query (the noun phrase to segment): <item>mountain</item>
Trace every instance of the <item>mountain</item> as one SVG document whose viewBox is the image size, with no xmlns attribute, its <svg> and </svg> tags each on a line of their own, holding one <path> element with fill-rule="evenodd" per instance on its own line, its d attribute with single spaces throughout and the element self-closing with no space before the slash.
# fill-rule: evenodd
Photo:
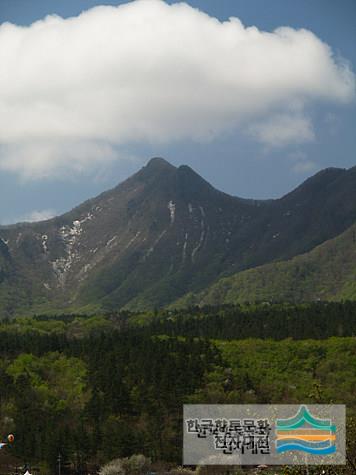
<svg viewBox="0 0 356 475">
<path fill-rule="evenodd" d="M 219 280 L 208 288 L 197 294 L 189 293 L 182 298 L 173 306 L 209 305 L 232 304 L 269 301 L 280 302 L 301 302 L 321 300 L 356 300 L 356 224 L 340 235 L 318 246 L 311 251 L 288 260 L 271 263 L 241 272 Z"/>
<path fill-rule="evenodd" d="M 168 305 L 189 292 L 199 292 L 220 278 L 273 261 L 287 259 L 309 251 L 321 243 L 342 233 L 356 221 L 356 169 L 327 169 L 313 176 L 292 192 L 280 199 L 263 201 L 242 199 L 228 195 L 215 189 L 188 166 L 174 167 L 162 158 L 155 158 L 134 175 L 116 187 L 86 202 L 64 215 L 38 223 L 24 223 L 0 227 L 0 308 L 4 316 L 22 311 L 79 310 L 94 311 L 99 308 L 108 311 L 124 307 L 134 309 Z"/>
</svg>

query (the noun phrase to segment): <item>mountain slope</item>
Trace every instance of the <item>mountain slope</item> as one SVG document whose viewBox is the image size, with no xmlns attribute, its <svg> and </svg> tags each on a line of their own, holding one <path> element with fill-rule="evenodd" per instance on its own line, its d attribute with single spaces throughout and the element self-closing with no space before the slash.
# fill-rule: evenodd
<svg viewBox="0 0 356 475">
<path fill-rule="evenodd" d="M 40 306 L 58 308 L 98 305 L 109 310 L 124 305 L 139 294 L 154 285 L 158 288 L 152 295 L 155 304 L 168 302 L 175 298 L 180 289 L 174 289 L 177 281 L 182 287 L 181 294 L 189 287 L 191 279 L 208 284 L 211 280 L 191 271 L 192 267 L 211 266 L 210 255 L 220 248 L 223 252 L 225 235 L 220 230 L 228 222 L 233 223 L 240 215 L 255 210 L 250 201 L 231 197 L 216 190 L 188 167 L 183 166 L 177 169 L 162 159 L 153 159 L 143 169 L 115 188 L 87 202 L 64 215 L 44 222 L 32 224 L 21 224 L 0 228 L 4 254 L 8 253 L 14 277 L 2 283 L 3 292 L 14 288 L 15 278 L 22 281 L 17 290 L 24 289 L 23 298 L 14 300 L 14 305 L 33 307 Z M 218 261 L 211 274 L 211 278 L 216 277 L 219 265 Z"/>
<path fill-rule="evenodd" d="M 290 260 L 271 263 L 256 268 L 241 272 L 229 277 L 221 279 L 204 291 L 196 295 L 190 294 L 182 298 L 175 306 L 230 304 L 235 303 L 270 301 L 281 301 L 298 302 L 318 300 L 356 300 L 356 224 L 339 236 L 320 245 L 308 253 L 294 257 Z"/>
<path fill-rule="evenodd" d="M 311 178 L 291 193 L 278 200 L 257 201 L 237 198 L 218 191 L 187 166 L 176 167 L 157 157 L 123 183 L 63 215 L 44 222 L 0 227 L 0 309 L 4 315 L 10 315 L 24 309 L 31 311 L 84 309 L 88 310 L 103 309 L 109 311 L 120 308 L 151 308 L 169 304 L 188 292 L 199 292 L 221 277 L 276 260 L 287 259 L 310 250 L 317 245 L 342 233 L 356 221 L 356 169 L 327 169 Z"/>
</svg>

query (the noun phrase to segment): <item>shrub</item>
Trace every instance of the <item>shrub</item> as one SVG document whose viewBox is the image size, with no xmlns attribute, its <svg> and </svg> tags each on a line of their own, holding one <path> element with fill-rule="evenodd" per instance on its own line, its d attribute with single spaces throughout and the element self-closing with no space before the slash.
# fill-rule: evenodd
<svg viewBox="0 0 356 475">
<path fill-rule="evenodd" d="M 102 467 L 101 468 L 99 472 L 99 475 L 126 475 L 126 473 L 122 464 L 122 460 L 120 459 L 115 459 L 108 463 Z"/>
<path fill-rule="evenodd" d="M 142 475 L 146 474 L 149 469 L 151 464 L 151 460 L 143 455 L 139 453 L 138 455 L 134 455 L 129 458 L 122 459 L 122 464 L 125 470 L 125 475 Z"/>
<path fill-rule="evenodd" d="M 150 459 L 141 454 L 137 454 L 139 455 L 134 455 L 128 458 L 116 459 L 113 460 L 102 467 L 99 472 L 99 475 L 144 475 L 148 472 L 151 463 Z"/>
</svg>

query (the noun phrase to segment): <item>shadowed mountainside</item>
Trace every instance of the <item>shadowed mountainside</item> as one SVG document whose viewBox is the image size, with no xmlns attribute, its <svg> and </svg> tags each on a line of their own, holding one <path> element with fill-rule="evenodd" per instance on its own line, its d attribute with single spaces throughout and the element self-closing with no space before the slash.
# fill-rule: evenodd
<svg viewBox="0 0 356 475">
<path fill-rule="evenodd" d="M 270 263 L 223 278 L 198 294 L 189 293 L 173 305 L 178 306 L 234 304 L 240 303 L 261 301 L 288 302 L 302 302 L 320 300 L 356 300 L 356 224 L 340 235 L 318 246 L 311 251 L 288 260 Z"/>
</svg>

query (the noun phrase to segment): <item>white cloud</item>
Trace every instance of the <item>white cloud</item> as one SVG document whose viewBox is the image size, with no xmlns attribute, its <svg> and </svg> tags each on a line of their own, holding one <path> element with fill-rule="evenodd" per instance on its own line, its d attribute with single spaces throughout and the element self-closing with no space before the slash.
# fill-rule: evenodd
<svg viewBox="0 0 356 475">
<path fill-rule="evenodd" d="M 298 150 L 288 154 L 288 158 L 293 162 L 294 162 L 291 168 L 294 173 L 303 175 L 310 174 L 320 168 L 318 164 L 312 160 L 309 159 L 308 155 L 304 152 Z"/>
<path fill-rule="evenodd" d="M 35 222 L 47 220 L 52 218 L 56 216 L 56 212 L 54 210 L 50 209 L 45 209 L 43 210 L 34 210 L 26 214 L 21 217 L 14 220 L 13 222 Z"/>
<path fill-rule="evenodd" d="M 237 18 L 221 22 L 185 4 L 169 5 L 160 0 L 138 0 L 116 7 L 96 7 L 68 20 L 52 15 L 25 28 L 7 23 L 0 25 L 0 167 L 27 176 L 46 176 L 66 170 L 76 170 L 116 158 L 112 148 L 134 142 L 160 144 L 184 139 L 209 140 L 222 132 L 237 129 L 255 131 L 255 137 L 273 145 L 312 139 L 312 127 L 303 111 L 311 101 L 349 102 L 354 97 L 355 77 L 345 62 L 335 58 L 329 47 L 309 31 L 282 27 L 271 33 L 261 31 L 254 27 L 245 28 Z M 280 117 L 285 117 L 286 123 L 282 128 Z"/>
<path fill-rule="evenodd" d="M 306 160 L 304 161 L 298 162 L 293 165 L 292 169 L 295 173 L 302 174 L 307 174 L 316 171 L 318 167 L 316 163 L 310 160 Z"/>
<path fill-rule="evenodd" d="M 93 141 L 88 137 L 88 141 L 81 141 L 70 139 L 61 141 L 57 139 L 50 140 L 49 138 L 41 140 L 21 141 L 7 144 L 0 148 L 0 168 L 8 171 L 19 172 L 24 179 L 31 178 L 45 178 L 50 177 L 57 173 L 64 176 L 68 175 L 72 172 L 82 172 L 114 159 L 118 157 L 111 145 L 102 141 Z"/>
<path fill-rule="evenodd" d="M 259 141 L 267 145 L 274 147 L 284 146 L 290 144 L 298 144 L 313 141 L 315 137 L 312 125 L 310 120 L 304 116 L 298 115 L 279 114 L 260 122 L 253 124 L 249 127 L 249 133 Z"/>
</svg>

